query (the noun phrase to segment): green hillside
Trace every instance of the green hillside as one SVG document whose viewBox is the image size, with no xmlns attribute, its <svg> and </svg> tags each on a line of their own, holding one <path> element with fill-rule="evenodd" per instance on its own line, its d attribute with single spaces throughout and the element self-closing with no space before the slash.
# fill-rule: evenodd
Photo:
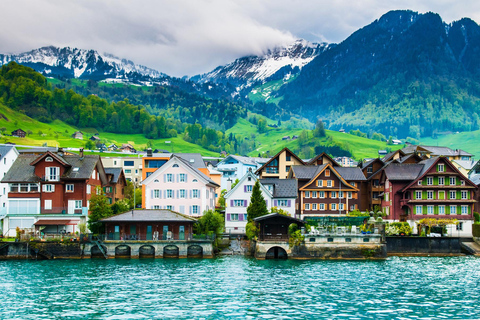
<svg viewBox="0 0 480 320">
<path fill-rule="evenodd" d="M 444 146 L 449 147 L 453 149 L 461 149 L 470 153 L 474 155 L 480 155 L 480 129 L 475 131 L 454 133 L 448 134 L 440 135 L 435 139 L 430 137 L 426 138 L 421 138 L 421 144 L 433 146 Z"/>
</svg>

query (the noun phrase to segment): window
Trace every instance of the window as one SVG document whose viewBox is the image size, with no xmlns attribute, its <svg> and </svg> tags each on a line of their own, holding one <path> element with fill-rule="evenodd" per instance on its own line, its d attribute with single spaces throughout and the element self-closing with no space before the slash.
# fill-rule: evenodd
<svg viewBox="0 0 480 320">
<path fill-rule="evenodd" d="M 113 162 L 114 166 L 118 165 L 117 164 L 117 161 L 115 159 Z"/>
<path fill-rule="evenodd" d="M 314 203 L 312 205 L 312 210 L 317 210 L 317 205 L 318 204 Z"/>
<path fill-rule="evenodd" d="M 416 206 L 415 207 L 415 212 L 417 215 L 421 215 L 422 213 L 422 209 L 423 207 L 418 205 Z"/>
<path fill-rule="evenodd" d="M 152 209 L 160 209 L 160 206 L 159 205 L 156 205 L 152 206 Z"/>
<path fill-rule="evenodd" d="M 464 215 L 468 214 L 468 206 L 464 205 L 462 205 L 461 208 L 461 214 Z"/>
<path fill-rule="evenodd" d="M 368 166 L 370 167 L 367 167 L 367 173 L 372 173 L 373 171 L 373 170 L 372 166 Z"/>
<path fill-rule="evenodd" d="M 66 187 L 66 192 L 74 192 L 74 185 L 72 184 L 67 184 Z"/>
<path fill-rule="evenodd" d="M 45 162 L 53 162 L 53 158 L 51 157 L 47 157 L 46 159 L 45 157 Z"/>
<path fill-rule="evenodd" d="M 449 184 L 452 185 L 456 185 L 456 177 L 449 177 Z"/>
<path fill-rule="evenodd" d="M 465 181 L 463 180 L 461 180 L 460 183 L 463 187 L 465 185 Z"/>
<path fill-rule="evenodd" d="M 317 186 L 319 187 L 323 187 L 323 180 L 317 180 Z"/>
<path fill-rule="evenodd" d="M 317 191 L 312 191 L 312 198 L 315 198 L 313 199 L 317 198 Z"/>
<path fill-rule="evenodd" d="M 166 209 L 171 210 L 173 210 L 173 206 L 172 205 L 168 205 L 167 204 Z"/>
<path fill-rule="evenodd" d="M 29 188 L 29 184 L 20 184 L 20 192 L 28 192 Z"/>
<path fill-rule="evenodd" d="M 456 226 L 456 230 L 458 231 L 462 231 L 463 229 L 463 222 L 458 222 L 458 224 Z"/>
<path fill-rule="evenodd" d="M 344 192 L 343 191 L 339 191 L 338 195 L 339 193 L 339 199 L 343 199 L 344 197 Z"/>
<path fill-rule="evenodd" d="M 434 213 L 434 207 L 430 205 L 428 206 L 427 207 L 427 214 L 429 215 L 433 215 Z"/>
<path fill-rule="evenodd" d="M 310 191 L 305 191 L 305 198 L 310 198 Z"/>
<path fill-rule="evenodd" d="M 331 209 L 333 210 L 337 210 L 337 206 L 334 202 L 332 205 L 331 203 Z"/>
<path fill-rule="evenodd" d="M 325 204 L 324 203 L 320 203 L 319 206 L 319 210 L 325 210 Z"/>
<path fill-rule="evenodd" d="M 55 188 L 55 186 L 51 184 L 47 184 L 45 185 L 44 186 L 44 192 L 54 192 Z"/>
<path fill-rule="evenodd" d="M 166 182 L 174 182 L 173 179 L 173 174 L 169 174 L 171 173 L 167 174 L 166 175 Z"/>
<path fill-rule="evenodd" d="M 336 191 L 332 191 L 331 193 L 331 197 L 332 199 L 336 199 L 337 196 L 337 192 Z"/>
<path fill-rule="evenodd" d="M 186 190 L 184 189 L 180 189 L 179 192 L 179 198 L 186 198 Z"/>
<path fill-rule="evenodd" d="M 124 170 L 125 174 L 131 174 L 131 169 L 126 169 Z"/>
<path fill-rule="evenodd" d="M 192 192 L 192 198 L 198 198 L 200 197 L 200 193 L 198 189 L 193 189 Z"/>
<path fill-rule="evenodd" d="M 291 155 L 286 155 L 286 161 L 291 161 Z"/>
<path fill-rule="evenodd" d="M 417 183 L 417 185 L 422 185 L 422 181 L 420 179 Z"/>
<path fill-rule="evenodd" d="M 86 193 L 89 194 L 91 193 L 91 185 L 87 185 L 86 188 Z"/>
<path fill-rule="evenodd" d="M 156 199 L 160 198 L 160 190 L 156 189 L 157 190 L 153 190 L 153 198 L 157 198 Z"/>
<path fill-rule="evenodd" d="M 433 177 L 427 177 L 427 185 L 433 185 Z"/>
<path fill-rule="evenodd" d="M 450 208 L 450 214 L 456 214 L 457 212 L 457 207 L 453 205 L 451 205 Z"/>
<path fill-rule="evenodd" d="M 355 185 L 355 182 L 351 182 L 350 184 L 355 187 L 356 183 Z"/>
<path fill-rule="evenodd" d="M 444 181 L 445 183 L 445 178 L 443 177 L 438 177 L 438 184 L 440 185 L 444 185 L 445 184 Z"/>
<path fill-rule="evenodd" d="M 18 192 L 19 188 L 19 184 L 10 184 L 10 192 Z"/>
<path fill-rule="evenodd" d="M 449 191 L 449 199 L 456 199 L 456 191 Z"/>
<path fill-rule="evenodd" d="M 238 207 L 244 207 L 245 201 L 247 200 L 233 200 L 233 206 Z"/>
<path fill-rule="evenodd" d="M 415 199 L 422 199 L 422 191 L 415 191 Z"/>
<path fill-rule="evenodd" d="M 44 209 L 47 210 L 51 210 L 52 208 L 52 200 L 45 200 L 44 203 Z"/>
<path fill-rule="evenodd" d="M 445 170 L 444 164 L 438 164 L 438 172 L 444 172 Z"/>
<path fill-rule="evenodd" d="M 339 205 L 339 209 L 340 211 L 344 210 L 344 206 L 345 204 L 344 203 L 340 203 Z"/>
<path fill-rule="evenodd" d="M 124 167 L 131 166 L 129 167 L 134 166 L 134 161 L 129 161 L 125 160 L 124 163 Z"/>
<path fill-rule="evenodd" d="M 427 191 L 427 199 L 429 200 L 433 200 L 433 191 Z"/>
<path fill-rule="evenodd" d="M 173 198 L 173 190 L 169 189 L 167 190 L 166 191 L 166 198 L 171 198 L 169 199 Z"/>
<path fill-rule="evenodd" d="M 325 171 L 325 177 L 330 177 L 330 170 L 328 169 L 326 170 Z"/>
<path fill-rule="evenodd" d="M 277 200 L 277 206 L 280 207 L 287 207 L 288 205 L 288 200 Z"/>
<path fill-rule="evenodd" d="M 468 199 L 468 191 L 462 190 L 461 193 L 461 199 L 464 200 Z"/>
<path fill-rule="evenodd" d="M 46 167 L 46 180 L 49 181 L 59 181 L 60 168 L 58 167 Z"/>
<path fill-rule="evenodd" d="M 290 166 L 286 166 L 286 172 L 288 173 L 290 170 Z"/>
<path fill-rule="evenodd" d="M 82 200 L 75 200 L 75 209 L 82 209 Z"/>
<path fill-rule="evenodd" d="M 324 197 L 325 199 L 325 192 L 323 191 L 319 191 L 318 193 L 318 197 L 323 199 Z"/>
<path fill-rule="evenodd" d="M 308 203 L 306 204 L 305 205 L 305 210 L 310 210 L 310 204 Z"/>
<path fill-rule="evenodd" d="M 179 176 L 179 182 L 187 182 L 186 175 L 187 174 L 181 173 Z"/>
<path fill-rule="evenodd" d="M 245 186 L 245 191 L 248 192 L 252 192 L 253 188 L 253 186 L 252 185 L 249 185 Z"/>
<path fill-rule="evenodd" d="M 176 168 L 180 167 L 179 166 L 178 164 L 175 164 L 171 167 Z"/>
<path fill-rule="evenodd" d="M 193 205 L 192 208 L 192 214 L 198 214 L 199 212 L 199 206 L 195 205 Z"/>
<path fill-rule="evenodd" d="M 38 192 L 39 190 L 38 188 L 40 187 L 36 184 L 30 184 L 30 192 Z M 5 187 L 4 189 L 4 195 L 5 193 Z"/>
<path fill-rule="evenodd" d="M 351 205 L 350 207 L 350 211 L 354 211 L 355 209 L 355 205 Z M 388 208 L 388 207 L 387 206 L 387 208 Z"/>
<path fill-rule="evenodd" d="M 327 180 L 327 187 L 332 187 L 332 180 Z"/>
<path fill-rule="evenodd" d="M 238 221 L 239 219 L 239 214 L 230 214 L 230 220 L 233 221 Z"/>
<path fill-rule="evenodd" d="M 350 199 L 354 198 L 353 197 L 352 191 L 351 193 L 350 190 L 347 194 L 347 198 Z"/>
<path fill-rule="evenodd" d="M 442 205 L 438 207 L 438 214 L 440 215 L 444 215 L 445 213 L 445 207 L 446 206 Z"/>
</svg>

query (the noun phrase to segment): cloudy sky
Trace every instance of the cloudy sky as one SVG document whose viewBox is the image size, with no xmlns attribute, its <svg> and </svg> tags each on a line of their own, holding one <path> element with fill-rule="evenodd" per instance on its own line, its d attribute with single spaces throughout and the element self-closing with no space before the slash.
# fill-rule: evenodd
<svg viewBox="0 0 480 320">
<path fill-rule="evenodd" d="M 466 16 L 480 23 L 480 1 L 476 0 L 394 0 L 390 1 L 378 0 L 211 0 L 139 0 L 135 1 L 117 0 L 84 0 L 80 1 L 50 0 L 2 0 L 2 17 L 0 21 L 0 53 L 18 53 L 48 45 L 76 47 L 110 53 L 174 76 L 192 75 L 209 71 L 219 65 L 223 65 L 239 57 L 250 54 L 260 54 L 267 49 L 286 44 L 300 38 L 315 42 L 340 42 L 358 29 L 372 22 L 391 9 L 409 9 L 423 13 L 429 11 L 439 13 L 445 22 L 449 23 Z"/>
</svg>

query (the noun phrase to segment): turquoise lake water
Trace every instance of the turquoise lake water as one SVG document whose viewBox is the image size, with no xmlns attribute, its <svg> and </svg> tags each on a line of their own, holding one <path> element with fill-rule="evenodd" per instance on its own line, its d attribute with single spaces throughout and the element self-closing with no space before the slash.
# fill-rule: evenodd
<svg viewBox="0 0 480 320">
<path fill-rule="evenodd" d="M 480 319 L 480 259 L 473 257 L 391 257 L 384 261 L 261 261 L 240 257 L 224 257 L 216 259 L 142 260 L 76 260 L 36 261 L 0 261 L 0 319 L 371 319 Z"/>
</svg>

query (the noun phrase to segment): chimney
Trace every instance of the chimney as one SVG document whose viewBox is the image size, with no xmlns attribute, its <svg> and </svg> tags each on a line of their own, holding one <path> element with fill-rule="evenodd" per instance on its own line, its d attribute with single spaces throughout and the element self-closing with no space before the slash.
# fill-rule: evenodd
<svg viewBox="0 0 480 320">
<path fill-rule="evenodd" d="M 80 158 L 84 158 L 84 154 L 83 153 L 84 149 L 82 148 L 79 149 L 79 154 Z"/>
<path fill-rule="evenodd" d="M 64 152 L 63 148 L 58 148 L 57 153 L 61 156 L 65 155 L 64 154 Z"/>
<path fill-rule="evenodd" d="M 153 149 L 149 148 L 147 150 L 147 157 L 152 157 L 153 155 L 152 150 Z"/>
</svg>

